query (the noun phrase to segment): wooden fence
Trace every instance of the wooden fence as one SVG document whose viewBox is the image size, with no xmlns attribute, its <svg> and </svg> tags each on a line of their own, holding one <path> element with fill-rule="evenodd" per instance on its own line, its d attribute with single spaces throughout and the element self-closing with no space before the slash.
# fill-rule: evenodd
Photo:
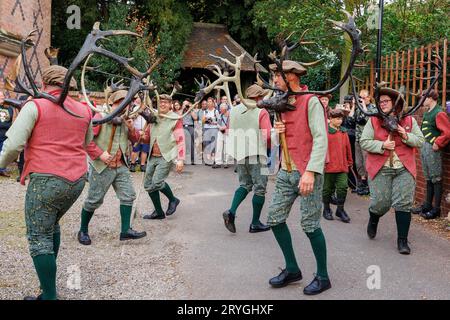
<svg viewBox="0 0 450 320">
<path fill-rule="evenodd" d="M 382 57 L 381 64 L 381 81 L 388 83 L 390 87 L 397 89 L 404 87 L 406 95 L 406 100 L 409 106 L 414 106 L 417 102 L 417 98 L 414 94 L 427 88 L 430 84 L 430 80 L 425 80 L 419 79 L 424 77 L 429 78 L 433 73 L 437 73 L 437 69 L 430 64 L 426 64 L 433 51 L 438 52 L 443 61 L 443 75 L 439 80 L 435 87 L 441 92 L 441 100 L 444 106 L 449 96 L 448 88 L 447 84 L 449 55 L 448 54 L 448 38 L 419 48 L 410 49 L 406 51 L 396 52 Z M 374 95 L 375 73 L 375 62 L 371 61 L 366 68 L 370 68 L 370 74 L 363 79 L 358 79 L 356 86 L 358 93 L 362 88 L 368 89 L 372 97 Z"/>
</svg>

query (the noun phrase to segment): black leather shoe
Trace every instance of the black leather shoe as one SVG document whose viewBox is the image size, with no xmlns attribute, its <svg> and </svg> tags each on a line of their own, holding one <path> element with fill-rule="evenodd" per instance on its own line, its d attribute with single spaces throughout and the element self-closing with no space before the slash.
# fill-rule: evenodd
<svg viewBox="0 0 450 320">
<path fill-rule="evenodd" d="M 365 196 L 370 194 L 369 188 L 365 186 L 361 186 L 357 191 L 357 194 L 360 196 Z"/>
<path fill-rule="evenodd" d="M 136 173 L 136 165 L 135 164 L 131 164 L 129 170 L 129 171 L 134 173 L 135 171 Z"/>
<path fill-rule="evenodd" d="M 281 273 L 277 276 L 270 279 L 269 282 L 270 285 L 275 288 L 279 288 L 287 286 L 290 283 L 302 280 L 302 275 L 301 271 L 300 271 L 296 273 L 290 273 L 285 269 L 283 269 Z"/>
<path fill-rule="evenodd" d="M 367 232 L 368 236 L 370 239 L 374 239 L 376 236 L 377 232 L 377 228 L 379 220 L 378 218 L 378 220 L 375 218 L 371 216 L 369 219 L 368 225 L 367 228 Z"/>
<path fill-rule="evenodd" d="M 411 209 L 411 213 L 414 214 L 424 214 L 430 211 L 433 208 L 430 206 L 424 205 L 420 205 L 422 206 L 415 207 Z"/>
<path fill-rule="evenodd" d="M 4 171 L 0 171 L 0 176 L 7 177 L 7 178 L 11 177 L 8 173 Z"/>
<path fill-rule="evenodd" d="M 176 209 L 178 205 L 179 205 L 181 201 L 180 200 L 176 198 L 174 201 L 170 202 L 169 203 L 168 208 L 166 212 L 166 215 L 169 216 L 176 212 Z"/>
<path fill-rule="evenodd" d="M 322 292 L 331 288 L 331 283 L 329 279 L 322 279 L 317 276 L 313 279 L 313 280 L 309 285 L 305 287 L 303 291 L 305 295 L 316 295 L 322 293 Z"/>
<path fill-rule="evenodd" d="M 164 213 L 161 215 L 160 215 L 155 211 L 151 212 L 153 213 L 144 216 L 143 219 L 155 220 L 159 220 L 167 218 L 166 217 Z"/>
<path fill-rule="evenodd" d="M 79 231 L 78 233 L 78 237 L 77 237 L 80 244 L 87 245 L 91 245 L 91 240 L 89 234 L 86 232 Z"/>
<path fill-rule="evenodd" d="M 408 246 L 408 242 L 407 238 L 398 238 L 397 242 L 398 248 L 398 250 L 400 254 L 409 255 L 411 251 L 410 247 Z"/>
<path fill-rule="evenodd" d="M 422 217 L 427 220 L 439 218 L 441 213 L 440 209 L 438 208 L 432 208 L 431 210 L 425 213 L 422 213 L 421 216 Z"/>
<path fill-rule="evenodd" d="M 132 240 L 139 239 L 145 237 L 147 235 L 145 231 L 143 232 L 138 232 L 130 228 L 126 233 L 121 233 L 120 236 L 120 241 L 128 240 Z"/>
<path fill-rule="evenodd" d="M 249 230 L 250 233 L 255 233 L 268 231 L 270 230 L 270 226 L 265 225 L 260 222 L 259 223 L 255 225 L 251 224 Z"/>
<path fill-rule="evenodd" d="M 235 221 L 235 216 L 231 214 L 231 212 L 227 210 L 223 213 L 223 217 L 225 226 L 230 232 L 235 233 L 236 233 L 236 229 L 234 221 Z"/>
<path fill-rule="evenodd" d="M 351 219 L 350 219 L 345 210 L 338 208 L 336 211 L 336 215 L 341 221 L 345 223 L 349 223 Z"/>
<path fill-rule="evenodd" d="M 27 301 L 33 301 L 42 300 L 42 294 L 41 294 L 37 296 L 28 296 L 24 297 L 24 299 L 22 300 Z"/>
<path fill-rule="evenodd" d="M 141 165 L 140 168 L 140 172 L 141 172 L 145 173 L 146 171 L 146 165 Z"/>
<path fill-rule="evenodd" d="M 330 197 L 332 198 L 331 199 L 330 203 L 334 205 L 337 205 L 337 199 L 335 195 L 334 195 Z"/>
<path fill-rule="evenodd" d="M 323 217 L 327 220 L 334 220 L 333 216 L 333 212 L 332 212 L 331 208 L 325 208 L 323 211 Z"/>
</svg>

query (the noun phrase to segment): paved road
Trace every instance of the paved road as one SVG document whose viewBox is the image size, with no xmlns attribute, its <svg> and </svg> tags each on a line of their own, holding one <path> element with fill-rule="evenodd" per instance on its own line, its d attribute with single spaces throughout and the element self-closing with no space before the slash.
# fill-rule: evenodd
<svg viewBox="0 0 450 320">
<path fill-rule="evenodd" d="M 198 165 L 187 167 L 185 173 L 177 179 L 170 178 L 177 194 L 181 196 L 182 204 L 174 216 L 166 220 L 172 227 L 166 236 L 168 240 L 179 243 L 183 248 L 179 265 L 184 283 L 188 285 L 187 295 L 176 297 L 182 299 L 345 299 L 450 299 L 450 243 L 432 234 L 418 225 L 412 225 L 410 236 L 411 256 L 401 256 L 396 249 L 396 231 L 394 214 L 389 214 L 380 221 L 379 234 L 375 240 L 369 240 L 366 235 L 367 212 L 368 200 L 350 194 L 347 208 L 352 220 L 350 224 L 345 224 L 337 220 L 333 221 L 322 220 L 322 226 L 327 240 L 329 268 L 333 289 L 313 298 L 303 295 L 302 290 L 312 279 L 315 271 L 315 263 L 308 239 L 300 229 L 298 202 L 294 207 L 288 222 L 293 238 L 295 252 L 304 276 L 302 281 L 281 289 L 272 289 L 268 283 L 269 278 L 279 273 L 284 264 L 281 252 L 271 232 L 249 234 L 248 229 L 251 218 L 251 197 L 246 199 L 238 212 L 236 235 L 228 232 L 223 225 L 222 212 L 229 207 L 238 180 L 232 169 L 216 169 Z M 380 289 L 367 289 L 367 279 L 371 276 L 367 271 L 369 266 L 378 266 L 381 274 Z M 268 198 L 263 211 L 263 222 L 266 216 L 268 203 L 274 186 L 273 179 L 269 183 Z"/>
</svg>

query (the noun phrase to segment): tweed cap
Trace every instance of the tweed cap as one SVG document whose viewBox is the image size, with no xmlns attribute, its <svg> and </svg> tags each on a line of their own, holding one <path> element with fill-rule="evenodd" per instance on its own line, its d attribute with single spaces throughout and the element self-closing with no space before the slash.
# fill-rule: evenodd
<svg viewBox="0 0 450 320">
<path fill-rule="evenodd" d="M 264 90 L 263 88 L 256 84 L 254 84 L 247 88 L 246 93 L 247 98 L 256 98 L 265 96 L 267 94 L 267 90 Z"/>
<path fill-rule="evenodd" d="M 282 65 L 283 69 L 283 72 L 288 73 L 294 73 L 300 75 L 305 75 L 307 72 L 306 68 L 302 66 L 302 65 L 295 61 L 289 60 L 285 60 Z M 277 71 L 277 67 L 276 64 L 270 64 L 268 68 L 272 71 Z"/>
<path fill-rule="evenodd" d="M 111 94 L 111 96 L 109 98 L 109 102 L 111 105 L 125 98 L 128 92 L 129 91 L 123 90 L 119 90 Z"/>
<path fill-rule="evenodd" d="M 164 100 L 171 101 L 173 100 L 171 96 L 167 94 L 161 94 L 159 97 L 160 100 Z"/>
<path fill-rule="evenodd" d="M 67 73 L 67 69 L 61 66 L 56 65 L 52 65 L 46 68 L 45 68 L 42 74 L 42 80 L 44 84 L 48 85 L 59 86 L 63 86 L 65 77 Z M 78 90 L 76 89 L 78 89 L 76 80 L 72 77 L 70 83 L 70 89 Z"/>
</svg>

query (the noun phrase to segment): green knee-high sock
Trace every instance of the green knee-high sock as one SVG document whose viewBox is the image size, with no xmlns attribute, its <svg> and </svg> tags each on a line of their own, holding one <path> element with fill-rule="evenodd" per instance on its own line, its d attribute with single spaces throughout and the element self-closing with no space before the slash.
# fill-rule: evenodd
<svg viewBox="0 0 450 320">
<path fill-rule="evenodd" d="M 56 260 L 54 254 L 49 254 L 47 255 L 39 255 L 33 258 L 33 262 L 40 282 L 40 287 L 42 290 L 42 300 L 57 300 L 56 287 Z"/>
<path fill-rule="evenodd" d="M 122 205 L 120 205 L 121 226 L 121 232 L 123 233 L 125 233 L 129 230 L 130 226 L 130 221 L 132 210 L 132 206 Z"/>
<path fill-rule="evenodd" d="M 91 219 L 94 213 L 95 212 L 90 212 L 86 211 L 83 207 L 81 214 L 81 224 L 80 231 L 86 233 L 88 232 L 88 226 Z"/>
<path fill-rule="evenodd" d="M 59 232 L 53 234 L 53 243 L 55 259 L 57 259 L 58 254 L 60 245 L 61 233 Z"/>
<path fill-rule="evenodd" d="M 248 191 L 245 188 L 239 187 L 236 191 L 234 195 L 234 196 L 231 208 L 229 210 L 233 215 L 237 215 L 236 214 L 237 209 L 242 202 L 246 197 L 248 195 Z"/>
<path fill-rule="evenodd" d="M 411 220 L 411 214 L 410 212 L 406 212 L 396 211 L 395 215 L 396 219 L 398 238 L 407 238 L 408 236 Z"/>
<path fill-rule="evenodd" d="M 154 206 L 155 210 L 158 214 L 159 215 L 164 215 L 164 212 L 161 205 L 160 192 L 158 191 L 152 191 L 154 192 L 149 192 L 149 195 L 151 199 Z"/>
<path fill-rule="evenodd" d="M 260 221 L 261 212 L 265 202 L 265 197 L 263 196 L 254 195 L 252 200 L 253 210 L 253 214 L 252 223 L 253 225 L 257 225 Z"/>
<path fill-rule="evenodd" d="M 299 267 L 296 260 L 295 255 L 292 244 L 291 233 L 290 235 L 289 229 L 285 222 L 275 226 L 271 228 L 276 239 L 283 253 L 285 259 L 286 267 L 287 271 L 291 273 L 296 273 L 300 271 Z"/>
<path fill-rule="evenodd" d="M 325 238 L 321 229 L 320 228 L 311 233 L 306 233 L 311 243 L 312 248 L 316 259 L 317 267 L 317 276 L 321 278 L 328 279 L 327 264 L 327 254 L 326 243 Z"/>
<path fill-rule="evenodd" d="M 167 197 L 170 202 L 174 201 L 176 199 L 168 183 L 165 183 L 164 187 L 161 190 L 162 193 Z"/>
</svg>

